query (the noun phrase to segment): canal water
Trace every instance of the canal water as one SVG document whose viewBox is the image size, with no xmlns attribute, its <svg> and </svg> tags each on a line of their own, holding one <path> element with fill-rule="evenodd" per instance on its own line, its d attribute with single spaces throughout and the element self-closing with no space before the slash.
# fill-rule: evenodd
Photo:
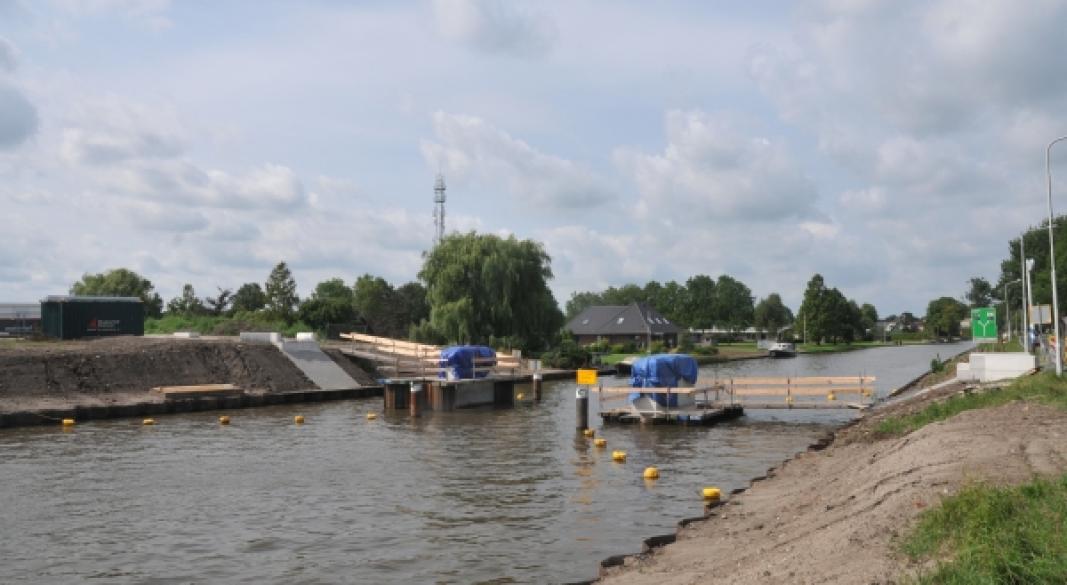
<svg viewBox="0 0 1067 585">
<path fill-rule="evenodd" d="M 609 555 L 639 551 L 644 537 L 673 532 L 678 519 L 702 514 L 701 487 L 715 485 L 726 491 L 743 486 L 853 415 L 847 411 L 752 411 L 740 420 L 707 428 L 612 426 L 597 429 L 609 448 L 597 449 L 575 432 L 574 383 L 546 382 L 543 402 L 532 404 L 528 387 L 516 409 L 431 413 L 414 420 L 398 413 L 367 421 L 364 414 L 382 409 L 380 399 L 234 411 L 230 427 L 219 426 L 216 412 L 159 417 L 156 427 L 139 427 L 139 419 L 84 423 L 67 432 L 55 427 L 0 430 L 0 583 L 556 583 L 595 577 L 599 560 Z M 875 375 L 882 394 L 923 373 L 934 356 L 948 357 L 966 349 L 963 344 L 879 348 L 840 354 L 804 355 L 788 360 L 751 360 L 701 368 L 701 379 L 734 375 Z M 641 471 L 650 464 L 660 468 L 661 479 L 646 483 Z M 612 448 L 628 451 L 626 463 L 611 462 Z M 307 424 L 292 425 L 294 414 L 305 415 Z"/>
</svg>

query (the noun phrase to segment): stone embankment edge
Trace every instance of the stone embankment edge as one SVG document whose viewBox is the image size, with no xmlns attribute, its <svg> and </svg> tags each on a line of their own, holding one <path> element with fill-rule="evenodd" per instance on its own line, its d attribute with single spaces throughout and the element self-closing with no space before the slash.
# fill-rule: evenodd
<svg viewBox="0 0 1067 585">
<path fill-rule="evenodd" d="M 605 575 L 606 570 L 623 565 L 628 558 L 641 559 L 647 558 L 658 548 L 674 543 L 682 529 L 693 523 L 708 521 L 715 517 L 711 514 L 716 508 L 729 503 L 729 496 L 716 503 L 706 505 L 702 516 L 687 518 L 678 521 L 676 531 L 671 534 L 655 536 L 644 539 L 641 553 L 636 553 L 613 555 L 601 560 L 598 566 L 598 576 L 592 579 L 571 582 L 566 585 L 592 585 Z M 842 425 L 835 430 L 811 444 L 804 450 L 783 461 L 778 465 L 769 468 L 766 474 L 752 478 L 747 487 L 734 489 L 729 493 L 730 497 L 742 494 L 758 482 L 772 478 L 782 466 L 799 457 L 802 453 L 822 451 L 832 445 L 838 432 L 857 424 L 863 417 L 859 417 Z M 928 370 L 915 378 L 887 394 L 886 398 L 896 396 L 916 385 L 932 371 Z M 945 360 L 947 362 L 973 351 L 971 347 Z"/>
<path fill-rule="evenodd" d="M 287 404 L 379 397 L 383 396 L 383 388 L 379 386 L 367 386 L 353 389 L 333 390 L 315 390 L 276 392 L 216 398 L 205 398 L 159 402 L 144 402 L 116 405 L 86 405 L 64 408 L 0 413 L 0 428 L 57 424 L 64 419 L 73 419 L 79 422 L 85 421 L 218 410 L 228 410 Z"/>
</svg>

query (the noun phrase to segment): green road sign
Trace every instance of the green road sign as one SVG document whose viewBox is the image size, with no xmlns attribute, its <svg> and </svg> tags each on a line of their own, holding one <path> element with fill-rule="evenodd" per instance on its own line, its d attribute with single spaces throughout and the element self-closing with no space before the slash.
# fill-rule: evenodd
<svg viewBox="0 0 1067 585">
<path fill-rule="evenodd" d="M 996 311 L 992 308 L 976 308 L 971 310 L 971 316 L 972 338 L 977 341 L 987 340 L 992 341 L 996 341 L 998 337 L 996 318 Z"/>
</svg>

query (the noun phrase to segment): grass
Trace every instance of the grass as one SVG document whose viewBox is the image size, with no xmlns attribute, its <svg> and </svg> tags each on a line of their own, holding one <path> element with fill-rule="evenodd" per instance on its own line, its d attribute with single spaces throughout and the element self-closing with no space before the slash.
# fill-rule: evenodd
<svg viewBox="0 0 1067 585">
<path fill-rule="evenodd" d="M 270 318 L 264 314 L 254 313 L 240 313 L 234 316 L 222 316 L 200 315 L 194 316 L 166 315 L 158 319 L 145 319 L 145 334 L 169 334 L 180 331 L 193 331 L 206 335 L 237 335 L 242 331 L 272 331 L 279 332 L 287 336 L 293 336 L 300 331 L 314 331 L 308 325 L 298 322 L 287 324 L 282 320 Z"/>
<path fill-rule="evenodd" d="M 1020 339 L 1013 339 L 1012 341 L 1000 343 L 986 343 L 978 344 L 975 351 L 984 353 L 1005 352 L 1022 352 L 1023 348 Z"/>
<path fill-rule="evenodd" d="M 1067 475 L 1051 479 L 1038 479 L 1017 487 L 993 488 L 979 484 L 969 486 L 942 501 L 941 505 L 922 514 L 917 525 L 901 543 L 901 551 L 917 562 L 936 559 L 936 566 L 930 571 L 921 573 L 915 581 L 925 584 L 1067 583 Z"/>
<path fill-rule="evenodd" d="M 1067 382 L 1059 379 L 1050 373 L 1020 378 L 1007 387 L 994 391 L 953 397 L 946 401 L 931 404 L 917 413 L 888 417 L 880 422 L 874 432 L 880 436 L 897 436 L 907 434 L 931 423 L 947 419 L 964 411 L 998 406 L 1016 400 L 1034 400 L 1067 409 Z"/>
</svg>

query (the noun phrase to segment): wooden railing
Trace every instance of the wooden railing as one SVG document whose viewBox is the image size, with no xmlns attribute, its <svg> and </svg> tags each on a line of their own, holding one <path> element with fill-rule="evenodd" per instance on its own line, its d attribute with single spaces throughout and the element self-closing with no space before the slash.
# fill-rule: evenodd
<svg viewBox="0 0 1067 585">
<path fill-rule="evenodd" d="M 340 349 L 344 353 L 373 362 L 378 370 L 396 378 L 414 378 L 437 377 L 448 370 L 444 365 L 445 361 L 440 358 L 441 346 L 406 341 L 357 333 L 343 333 L 339 336 L 352 342 L 350 347 Z M 523 372 L 522 361 L 513 356 L 498 354 L 496 358 L 477 358 L 473 360 L 475 373 L 498 374 L 518 374 Z"/>
<path fill-rule="evenodd" d="M 863 408 L 873 402 L 875 376 L 862 376 L 794 377 L 745 377 L 717 379 L 710 384 L 691 388 L 656 388 L 604 387 L 590 388 L 597 396 L 597 403 L 599 408 L 624 408 L 628 402 L 627 398 L 631 393 L 660 394 L 671 395 L 693 396 L 697 408 L 710 408 L 736 404 L 752 409 L 851 408 Z M 844 397 L 857 397 L 855 402 L 844 402 Z"/>
</svg>

